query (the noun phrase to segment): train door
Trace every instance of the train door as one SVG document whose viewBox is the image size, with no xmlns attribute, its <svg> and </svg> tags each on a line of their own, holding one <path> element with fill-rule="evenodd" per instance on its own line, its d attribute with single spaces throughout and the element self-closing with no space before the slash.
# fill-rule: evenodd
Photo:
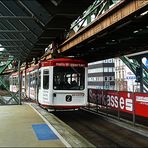
<svg viewBox="0 0 148 148">
<path fill-rule="evenodd" d="M 30 75 L 29 77 L 29 72 L 27 72 L 26 75 L 26 84 L 25 82 L 26 94 L 27 98 L 31 97 L 28 95 L 30 94 L 29 89 L 30 85 L 29 87 L 29 81 Z"/>
<path fill-rule="evenodd" d="M 36 101 L 38 96 L 37 94 L 38 90 L 38 85 L 37 81 L 38 77 L 38 70 L 39 69 L 35 70 L 34 77 L 34 87 L 35 93 L 34 91 L 35 97 Z"/>
<path fill-rule="evenodd" d="M 17 92 L 18 90 L 18 76 L 17 74 L 14 78 L 14 81 L 13 92 Z"/>
<path fill-rule="evenodd" d="M 9 78 L 10 87 L 9 88 L 11 92 L 13 91 L 12 86 L 13 88 L 13 79 L 12 74 Z"/>
<path fill-rule="evenodd" d="M 50 85 L 49 80 L 50 75 L 49 70 L 49 66 L 48 68 L 44 67 L 43 68 L 42 67 L 40 71 L 39 69 L 39 86 L 38 97 L 39 103 L 43 104 L 44 105 L 50 105 L 49 94 L 50 90 L 49 83 Z"/>
<path fill-rule="evenodd" d="M 34 100 L 36 99 L 36 86 L 37 88 L 36 83 L 36 74 L 37 70 L 35 70 L 31 72 L 30 75 L 30 98 Z"/>
<path fill-rule="evenodd" d="M 37 85 L 38 83 L 37 89 L 38 87 L 37 92 L 37 102 L 40 103 L 41 103 L 42 99 L 41 101 L 42 95 L 42 88 L 41 90 L 42 86 L 42 81 L 43 81 L 41 76 L 42 72 L 41 69 L 39 69 L 38 74 L 38 81 Z"/>
<path fill-rule="evenodd" d="M 22 76 L 22 87 L 21 85 L 22 89 L 22 94 L 25 98 L 25 92 L 26 94 L 25 87 L 25 73 L 23 71 Z"/>
</svg>

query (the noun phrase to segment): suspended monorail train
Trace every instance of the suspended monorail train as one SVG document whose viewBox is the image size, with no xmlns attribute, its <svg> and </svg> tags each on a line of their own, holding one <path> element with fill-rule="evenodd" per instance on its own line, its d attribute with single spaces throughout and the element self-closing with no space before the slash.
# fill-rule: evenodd
<svg viewBox="0 0 148 148">
<path fill-rule="evenodd" d="M 87 76 L 88 66 L 86 62 L 85 61 L 71 58 L 57 58 L 59 59 L 54 59 L 43 61 L 36 65 L 22 71 L 21 72 L 20 77 L 21 75 L 21 92 L 29 98 L 33 99 L 31 100 L 36 100 L 36 102 L 44 107 L 48 108 L 61 109 L 74 109 L 82 107 L 87 105 Z M 10 91 L 15 92 L 17 92 L 19 87 L 18 86 L 18 72 L 14 73 L 10 76 Z"/>
</svg>

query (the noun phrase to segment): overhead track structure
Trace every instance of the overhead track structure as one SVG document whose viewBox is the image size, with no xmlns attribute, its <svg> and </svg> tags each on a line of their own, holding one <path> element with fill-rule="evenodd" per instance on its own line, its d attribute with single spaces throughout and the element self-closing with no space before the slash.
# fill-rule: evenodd
<svg viewBox="0 0 148 148">
<path fill-rule="evenodd" d="M 118 3 L 119 1 L 120 0 L 113 1 L 115 0 L 95 0 L 93 4 L 92 5 L 88 7 L 88 9 L 84 11 L 82 15 L 77 18 L 71 25 L 70 30 L 72 30 L 76 32 L 77 32 L 82 28 L 86 26 L 90 23 L 95 20 L 95 18 L 102 14 L 107 10 L 114 4 Z"/>
<path fill-rule="evenodd" d="M 148 49 L 148 41 L 147 43 L 148 37 L 148 0 L 119 0 L 115 5 L 111 4 L 107 10 L 105 10 L 107 6 L 103 8 L 105 9 L 102 11 L 100 6 L 107 4 L 107 0 L 104 0 L 102 4 L 101 1 L 96 1 L 96 5 L 93 6 L 97 9 L 93 11 L 90 10 L 90 16 L 85 11 L 82 17 L 79 17 L 78 20 L 73 23 L 72 24 L 71 28 L 74 32 L 68 39 L 59 46 L 58 51 L 59 52 L 66 56 L 74 56 L 85 60 L 91 62 L 105 59 L 110 58 L 117 57 L 128 54 L 135 53 L 140 51 L 144 51 Z M 86 21 L 97 13 L 95 12 L 99 12 L 95 19 L 85 26 L 85 21 Z M 50 57 L 48 55 L 47 59 Z"/>
</svg>

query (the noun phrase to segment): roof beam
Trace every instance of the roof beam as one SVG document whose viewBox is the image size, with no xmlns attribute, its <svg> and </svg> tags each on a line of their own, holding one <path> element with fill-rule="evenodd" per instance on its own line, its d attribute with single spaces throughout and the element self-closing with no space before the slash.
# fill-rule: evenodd
<svg viewBox="0 0 148 148">
<path fill-rule="evenodd" d="M 0 42 L 20 42 L 25 41 L 25 39 L 0 39 Z"/>
<path fill-rule="evenodd" d="M 65 30 L 65 28 L 59 28 L 61 27 L 56 28 L 53 27 L 45 29 L 48 30 Z"/>
<path fill-rule="evenodd" d="M 54 37 L 43 36 L 39 38 L 42 39 L 55 39 L 57 37 L 52 36 Z"/>
<path fill-rule="evenodd" d="M 16 48 L 25 47 L 21 45 L 22 46 L 0 46 L 0 48 Z"/>
<path fill-rule="evenodd" d="M 18 2 L 24 9 L 25 10 L 30 14 L 35 21 L 39 26 L 44 27 L 46 25 L 44 23 L 37 18 L 34 14 L 22 1 L 18 1 Z"/>
<path fill-rule="evenodd" d="M 53 6 L 58 6 L 59 4 L 62 0 L 57 0 L 59 1 L 55 0 L 51 0 L 51 2 L 55 5 Z"/>
<path fill-rule="evenodd" d="M 71 13 L 57 13 L 56 16 L 62 16 L 66 17 L 64 16 L 71 17 L 75 17 L 79 15 L 80 14 L 73 13 L 75 14 Z"/>
<path fill-rule="evenodd" d="M 23 32 L 24 31 L 25 31 L 24 33 L 28 33 L 29 32 L 30 34 L 30 30 L 28 29 L 25 30 L 27 31 L 24 30 L 19 30 L 20 35 L 22 36 L 22 41 L 25 40 L 23 41 L 28 41 L 28 45 L 29 43 L 32 47 L 33 45 L 34 44 L 30 41 L 32 40 L 30 40 L 24 36 Z M 12 24 L 8 21 L 7 22 L 15 29 L 13 30 L 17 30 L 18 31 L 18 29 Z M 9 30 L 7 26 L 6 26 L 1 22 L 6 29 Z M 12 32 L 14 31 L 10 32 L 5 32 L 8 33 L 19 33 L 17 32 Z M 12 35 L 16 38 L 14 39 L 17 39 L 16 35 L 14 34 Z M 23 42 L 22 43 L 26 48 L 28 48 Z M 3 29 L 2 32 L 3 34 Z M 28 30 L 29 30 L 29 31 L 28 32 Z M 20 40 L 21 40 L 21 39 L 20 38 Z M 11 41 L 10 40 L 10 42 L 11 42 Z"/>
<path fill-rule="evenodd" d="M 0 16 L 0 20 L 6 20 L 10 19 L 8 20 L 13 19 L 20 19 L 18 20 L 24 19 L 28 19 L 26 20 L 31 19 L 35 19 L 31 16 Z"/>
<path fill-rule="evenodd" d="M 15 33 L 20 33 L 31 32 L 28 30 L 0 30 L 0 33 L 12 33 L 17 32 Z"/>
<path fill-rule="evenodd" d="M 37 43 L 36 46 L 46 46 L 47 45 L 48 47 L 49 43 Z"/>
</svg>

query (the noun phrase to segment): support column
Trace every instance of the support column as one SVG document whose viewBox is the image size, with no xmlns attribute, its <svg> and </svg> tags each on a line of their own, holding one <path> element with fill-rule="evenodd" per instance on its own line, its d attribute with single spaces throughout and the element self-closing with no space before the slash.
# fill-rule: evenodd
<svg viewBox="0 0 148 148">
<path fill-rule="evenodd" d="M 143 92 L 143 71 L 142 58 L 140 58 L 140 64 L 139 62 L 140 66 L 140 71 L 141 75 L 140 84 L 140 92 Z"/>
<path fill-rule="evenodd" d="M 19 75 L 18 79 L 19 87 L 19 105 L 21 105 L 21 78 L 20 65 L 20 59 L 18 62 L 18 71 Z"/>
<path fill-rule="evenodd" d="M 140 83 L 140 92 L 143 92 L 143 68 L 142 57 L 138 57 L 137 60 L 139 64 L 140 67 L 136 69 L 140 69 L 136 72 L 137 77 L 139 77 L 139 80 L 138 80 Z"/>
</svg>

